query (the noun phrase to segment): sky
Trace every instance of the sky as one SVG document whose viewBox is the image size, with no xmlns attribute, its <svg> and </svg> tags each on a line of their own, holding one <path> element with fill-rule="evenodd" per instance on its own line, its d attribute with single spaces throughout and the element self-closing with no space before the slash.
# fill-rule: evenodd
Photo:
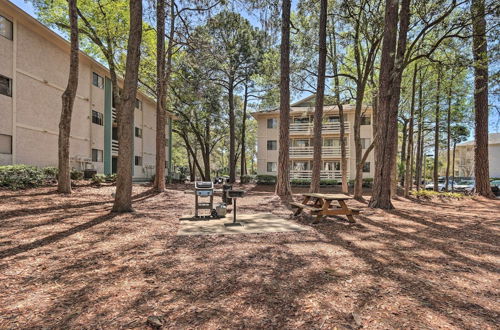
<svg viewBox="0 0 500 330">
<path fill-rule="evenodd" d="M 493 110 L 490 115 L 489 122 L 490 133 L 496 132 L 500 132 L 500 115 L 497 111 Z M 9 0 L 13 3 L 28 13 L 32 16 L 36 18 L 33 6 L 29 1 L 19 0 Z M 245 17 L 251 21 L 253 25 L 258 25 L 257 19 L 254 15 L 250 15 L 242 13 Z M 495 102 L 495 98 L 490 95 L 490 102 Z M 296 5 L 296 1 L 292 1 L 294 2 L 294 8 Z M 471 133 L 471 139 L 472 137 L 472 131 Z M 57 32 L 59 31 L 54 31 Z"/>
</svg>

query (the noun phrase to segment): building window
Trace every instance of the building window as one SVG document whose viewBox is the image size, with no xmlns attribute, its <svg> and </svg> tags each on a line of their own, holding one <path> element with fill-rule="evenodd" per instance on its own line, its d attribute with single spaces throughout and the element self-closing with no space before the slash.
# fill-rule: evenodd
<svg viewBox="0 0 500 330">
<path fill-rule="evenodd" d="M 112 140 L 118 140 L 118 129 L 117 127 L 113 127 L 112 130 Z"/>
<path fill-rule="evenodd" d="M 371 139 L 369 138 L 361 138 L 361 143 L 362 149 L 366 149 L 370 146 L 371 142 Z"/>
<path fill-rule="evenodd" d="M 323 170 L 326 171 L 340 171 L 341 167 L 341 163 L 337 161 L 325 161 L 324 163 Z"/>
<path fill-rule="evenodd" d="M 142 109 L 142 102 L 138 99 L 136 97 L 135 108 L 136 108 L 140 110 Z"/>
<path fill-rule="evenodd" d="M 103 114 L 94 110 L 92 110 L 92 123 L 103 126 Z"/>
<path fill-rule="evenodd" d="M 135 127 L 135 136 L 139 138 L 142 138 L 142 129 L 137 127 Z"/>
<path fill-rule="evenodd" d="M 276 172 L 277 170 L 276 162 L 267 162 L 267 172 Z"/>
<path fill-rule="evenodd" d="M 12 154 L 12 136 L 3 134 L 0 134 L 0 154 Z"/>
<path fill-rule="evenodd" d="M 272 129 L 277 128 L 277 119 L 275 118 L 269 118 L 271 119 L 267 119 L 267 127 L 268 129 Z"/>
<path fill-rule="evenodd" d="M 0 74 L 0 94 L 1 94 L 12 97 L 12 79 L 8 78 L 9 77 L 1 76 Z"/>
<path fill-rule="evenodd" d="M 311 118 L 309 117 L 294 117 L 293 120 L 294 123 L 309 123 L 311 122 Z"/>
<path fill-rule="evenodd" d="M 310 145 L 310 140 L 308 139 L 296 139 L 292 140 L 292 147 L 299 148 L 309 147 Z"/>
<path fill-rule="evenodd" d="M 97 87 L 102 88 L 104 88 L 104 78 L 98 74 L 94 72 L 93 73 L 93 77 L 92 84 Z"/>
<path fill-rule="evenodd" d="M 291 169 L 295 171 L 306 171 L 310 170 L 310 162 L 308 161 L 295 161 L 293 162 L 292 163 L 292 167 Z"/>
<path fill-rule="evenodd" d="M 363 173 L 369 173 L 370 171 L 370 162 L 365 162 L 363 166 Z"/>
<path fill-rule="evenodd" d="M 362 116 L 361 119 L 361 125 L 371 125 L 371 117 L 369 116 Z"/>
<path fill-rule="evenodd" d="M 142 166 L 142 157 L 138 156 L 135 156 L 135 166 Z"/>
<path fill-rule="evenodd" d="M 11 21 L 0 15 L 0 35 L 10 40 L 13 40 L 13 24 Z"/>
<path fill-rule="evenodd" d="M 96 149 L 92 149 L 92 161 L 95 162 L 103 162 L 103 150 Z"/>
<path fill-rule="evenodd" d="M 277 141 L 275 140 L 268 140 L 267 143 L 267 150 L 277 150 Z"/>
<path fill-rule="evenodd" d="M 326 120 L 324 121 L 331 123 L 336 122 L 340 122 L 340 117 L 338 116 L 329 116 L 325 118 Z"/>
</svg>

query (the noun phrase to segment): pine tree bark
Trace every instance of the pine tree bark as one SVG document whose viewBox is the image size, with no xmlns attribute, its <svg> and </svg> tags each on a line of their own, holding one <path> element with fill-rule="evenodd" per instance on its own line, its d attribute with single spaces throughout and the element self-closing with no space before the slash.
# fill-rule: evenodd
<svg viewBox="0 0 500 330">
<path fill-rule="evenodd" d="M 413 177 L 412 173 L 413 169 L 413 156 L 414 150 L 413 151 L 414 126 L 415 99 L 416 93 L 416 84 L 418 68 L 417 64 L 415 64 L 414 69 L 412 81 L 412 90 L 410 106 L 409 130 L 408 135 L 408 148 L 406 158 L 404 188 L 404 195 L 407 199 L 409 197 L 409 193 L 413 185 L 412 183 Z"/>
<path fill-rule="evenodd" d="M 142 1 L 129 0 L 130 20 L 130 26 L 127 50 L 126 67 L 122 96 L 120 107 L 117 112 L 122 114 L 118 118 L 118 128 L 119 148 L 117 170 L 116 193 L 113 208 L 113 212 L 129 212 L 133 211 L 132 204 L 132 179 L 133 153 L 133 145 L 134 113 L 136 98 L 140 57 L 140 47 L 142 36 Z"/>
<path fill-rule="evenodd" d="M 319 39 L 318 60 L 318 73 L 316 93 L 313 134 L 313 160 L 310 192 L 319 192 L 321 176 L 322 154 L 322 134 L 323 112 L 324 97 L 325 85 L 326 65 L 327 48 L 326 43 L 327 7 L 327 0 L 321 0 L 320 3 Z"/>
<path fill-rule="evenodd" d="M 442 70 L 438 69 L 437 82 L 436 98 L 435 111 L 435 121 L 434 144 L 434 164 L 433 175 L 434 186 L 433 188 L 435 192 L 439 190 L 438 184 L 439 156 L 439 140 L 440 118 L 440 104 L 441 82 L 441 71 Z"/>
<path fill-rule="evenodd" d="M 416 176 L 416 190 L 419 192 L 422 178 L 422 160 L 423 150 L 422 146 L 423 142 L 423 130 L 424 126 L 423 117 L 423 75 L 421 70 L 419 77 L 419 81 L 418 104 L 419 102 L 418 109 L 418 124 L 417 141 L 416 164 L 415 168 Z"/>
<path fill-rule="evenodd" d="M 236 143 L 235 124 L 235 120 L 234 97 L 234 79 L 230 78 L 228 86 L 229 86 L 228 91 L 229 113 L 229 137 L 230 141 L 229 152 L 229 182 L 234 183 L 236 179 L 236 156 L 235 158 L 236 150 Z"/>
<path fill-rule="evenodd" d="M 451 115 L 452 97 L 452 93 L 451 82 L 450 85 L 448 89 L 448 93 L 447 102 L 448 100 L 447 109 L 447 160 L 446 173 L 445 190 L 448 191 L 449 189 L 450 167 L 451 157 L 450 147 L 451 149 Z"/>
<path fill-rule="evenodd" d="M 156 110 L 157 114 L 156 129 L 156 157 L 155 176 L 154 187 L 156 191 L 161 192 L 165 191 L 165 150 L 166 138 L 165 134 L 166 114 L 166 92 L 165 69 L 165 26 L 166 28 L 165 20 L 166 16 L 165 9 L 165 1 L 159 0 L 157 2 L 156 16 L 157 22 L 157 84 L 156 88 L 157 98 Z"/>
<path fill-rule="evenodd" d="M 290 20 L 291 0 L 282 0 L 282 16 L 281 39 L 281 44 L 280 51 L 281 55 L 280 62 L 280 119 L 279 128 L 280 132 L 279 141 L 278 172 L 276 187 L 276 194 L 283 200 L 291 200 L 291 189 L 289 179 L 290 166 L 289 165 L 289 137 L 290 115 L 290 91 L 289 87 L 290 81 L 290 65 L 289 61 L 290 51 Z"/>
<path fill-rule="evenodd" d="M 70 139 L 72 112 L 78 86 L 79 60 L 79 44 L 78 25 L 77 0 L 68 0 L 70 27 L 71 27 L 70 36 L 70 64 L 68 81 L 67 86 L 62 96 L 62 108 L 59 125 L 58 148 L 58 192 L 67 194 L 71 193 L 70 160 Z"/>
<path fill-rule="evenodd" d="M 391 183 L 392 161 L 386 161 L 394 159 L 396 130 L 394 128 L 397 112 L 397 108 L 395 114 L 391 106 L 391 99 L 394 93 L 393 86 L 393 77 L 395 65 L 395 59 L 398 19 L 398 13 L 399 1 L 390 0 L 386 0 L 385 4 L 384 35 L 382 47 L 379 86 L 379 98 L 376 122 L 377 124 L 375 163 L 374 182 L 372 197 L 369 204 L 370 207 L 375 208 L 392 209 L 391 196 Z"/>
<path fill-rule="evenodd" d="M 472 0 L 471 8 L 473 21 L 473 46 L 474 68 L 474 86 L 475 134 L 474 161 L 475 186 L 476 193 L 482 196 L 494 198 L 489 181 L 489 166 L 488 143 L 488 68 L 487 42 L 486 31 L 485 4 L 484 0 Z"/>
<path fill-rule="evenodd" d="M 406 169 L 406 163 L 407 147 L 408 131 L 409 119 L 404 118 L 403 123 L 402 137 L 401 152 L 401 158 L 402 170 L 400 174 L 401 174 L 399 178 L 400 184 L 402 186 L 404 186 L 404 182 Z M 399 177 L 399 172 L 398 175 Z"/>
<path fill-rule="evenodd" d="M 242 120 L 241 143 L 241 152 L 240 175 L 240 180 L 241 182 L 241 177 L 246 175 L 247 173 L 246 162 L 246 127 L 248 96 L 248 84 L 249 83 L 245 82 L 244 87 L 244 92 L 243 113 Z"/>
</svg>

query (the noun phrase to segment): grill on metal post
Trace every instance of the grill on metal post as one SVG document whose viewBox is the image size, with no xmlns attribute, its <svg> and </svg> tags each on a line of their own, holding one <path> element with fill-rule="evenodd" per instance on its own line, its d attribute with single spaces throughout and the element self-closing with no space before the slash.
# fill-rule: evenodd
<svg viewBox="0 0 500 330">
<path fill-rule="evenodd" d="M 241 223 L 236 221 L 236 216 L 237 202 L 236 204 L 237 198 L 243 197 L 245 193 L 245 191 L 241 190 L 227 190 L 226 193 L 226 197 L 229 199 L 234 199 L 233 208 L 233 222 L 229 223 L 224 223 L 225 226 L 242 226 L 242 224 Z"/>
</svg>

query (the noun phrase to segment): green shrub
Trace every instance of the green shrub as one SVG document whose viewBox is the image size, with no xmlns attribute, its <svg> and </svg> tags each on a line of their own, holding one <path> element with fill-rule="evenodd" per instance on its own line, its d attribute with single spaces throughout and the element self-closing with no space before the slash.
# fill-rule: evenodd
<svg viewBox="0 0 500 330">
<path fill-rule="evenodd" d="M 324 186 L 328 186 L 335 185 L 339 184 L 339 181 L 335 179 L 321 179 L 320 181 L 320 185 Z"/>
<path fill-rule="evenodd" d="M 33 166 L 23 165 L 11 165 L 7 166 L 0 166 L 0 186 L 15 190 L 18 189 L 22 189 L 39 186 L 43 184 L 45 180 L 45 176 L 42 170 L 38 168 Z"/>
<path fill-rule="evenodd" d="M 94 184 L 100 185 L 106 181 L 106 175 L 102 174 L 97 174 L 92 177 L 91 182 Z"/>
<path fill-rule="evenodd" d="M 117 175 L 115 172 L 114 174 L 106 175 L 105 179 L 107 183 L 112 183 L 116 182 Z"/>
<path fill-rule="evenodd" d="M 250 175 L 242 175 L 240 178 L 240 183 L 244 184 L 251 183 L 253 181 L 254 177 Z"/>
<path fill-rule="evenodd" d="M 75 169 L 71 170 L 70 175 L 71 180 L 82 180 L 84 176 L 84 175 L 83 171 L 73 170 Z"/>
<path fill-rule="evenodd" d="M 58 168 L 56 167 L 46 167 L 41 169 L 46 179 L 48 179 L 57 180 L 58 170 Z"/>
<path fill-rule="evenodd" d="M 277 179 L 276 176 L 272 175 L 257 175 L 256 178 L 257 184 L 275 184 Z"/>
<path fill-rule="evenodd" d="M 300 178 L 293 178 L 295 179 L 291 179 L 290 182 L 292 186 L 297 186 L 310 185 L 311 181 L 310 179 Z"/>
</svg>

